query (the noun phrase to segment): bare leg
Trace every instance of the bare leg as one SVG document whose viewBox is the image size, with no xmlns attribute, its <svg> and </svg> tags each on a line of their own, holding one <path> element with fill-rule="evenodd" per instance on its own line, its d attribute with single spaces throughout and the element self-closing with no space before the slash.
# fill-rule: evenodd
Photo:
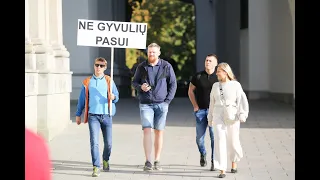
<svg viewBox="0 0 320 180">
<path fill-rule="evenodd" d="M 151 128 L 146 128 L 142 131 L 144 131 L 143 144 L 145 153 L 146 161 L 147 161 L 151 162 L 151 158 L 152 146 Z"/>
<path fill-rule="evenodd" d="M 160 160 L 160 156 L 162 148 L 163 142 L 163 131 L 161 130 L 154 130 L 155 136 L 155 141 L 154 145 L 155 151 L 155 161 L 159 161 Z"/>
<path fill-rule="evenodd" d="M 237 165 L 236 162 L 232 162 L 232 169 L 237 169 Z"/>
</svg>

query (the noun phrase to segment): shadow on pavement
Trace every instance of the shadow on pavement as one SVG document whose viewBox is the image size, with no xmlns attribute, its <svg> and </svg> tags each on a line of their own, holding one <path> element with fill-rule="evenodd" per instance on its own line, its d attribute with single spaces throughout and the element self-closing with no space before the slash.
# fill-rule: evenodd
<svg viewBox="0 0 320 180">
<path fill-rule="evenodd" d="M 241 123 L 241 128 L 291 128 L 289 129 L 295 128 L 295 112 L 291 105 L 283 103 L 276 102 L 268 100 L 260 100 L 256 101 L 249 101 L 250 109 L 249 117 L 246 123 Z M 193 114 L 193 109 L 190 102 L 188 98 L 175 98 L 170 105 L 167 120 L 167 126 L 180 127 L 195 127 L 195 118 Z M 113 120 L 113 124 L 125 124 L 140 125 L 139 103 L 136 99 L 129 98 L 125 99 L 120 99 L 117 105 L 117 113 Z M 76 104 L 71 104 L 71 118 L 74 123 L 75 121 Z"/>
<path fill-rule="evenodd" d="M 80 176 L 88 177 L 92 177 L 92 175 L 90 173 L 86 174 L 81 174 L 73 173 L 69 173 L 57 172 L 53 172 L 53 174 L 67 175 Z"/>
<path fill-rule="evenodd" d="M 90 172 L 92 168 L 92 163 L 90 162 L 71 161 L 68 160 L 51 160 L 52 164 L 54 169 L 60 169 L 64 167 L 68 170 L 71 166 L 72 167 L 82 166 L 81 170 L 88 168 L 86 167 L 90 167 Z M 163 167 L 170 167 L 170 169 L 185 169 L 185 167 L 191 168 L 191 167 L 195 168 L 199 168 L 200 166 L 191 165 L 179 164 L 164 164 Z M 137 168 L 141 167 L 142 169 L 143 165 L 142 164 L 136 165 L 132 165 L 114 164 L 109 164 L 113 167 L 132 168 Z M 181 168 L 175 168 L 177 167 L 183 167 Z"/>
<path fill-rule="evenodd" d="M 111 168 L 109 173 L 130 174 L 144 174 L 157 175 L 161 176 L 162 175 L 170 176 L 199 177 L 213 177 L 212 174 L 208 175 L 202 175 L 205 173 L 214 173 L 207 169 L 201 168 L 198 166 L 190 165 L 186 165 L 172 164 L 162 165 L 163 169 L 162 171 L 155 171 L 147 172 L 143 171 L 143 165 L 134 165 L 114 164 L 110 164 Z M 53 170 L 52 174 L 59 174 L 83 176 L 91 177 L 92 166 L 91 163 L 85 162 L 74 161 L 58 160 L 52 160 Z M 74 171 L 81 171 L 84 173 L 73 173 Z M 73 172 L 71 173 L 65 172 L 69 170 Z M 58 171 L 63 171 L 62 173 Z M 180 167 L 182 168 L 175 168 Z"/>
</svg>

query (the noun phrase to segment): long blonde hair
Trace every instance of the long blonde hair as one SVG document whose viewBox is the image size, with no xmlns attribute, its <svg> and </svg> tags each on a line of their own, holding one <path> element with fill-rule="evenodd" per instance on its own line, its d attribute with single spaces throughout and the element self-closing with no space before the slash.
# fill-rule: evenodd
<svg viewBox="0 0 320 180">
<path fill-rule="evenodd" d="M 230 80 L 236 80 L 235 76 L 229 64 L 224 62 L 220 63 L 219 62 L 218 67 L 219 67 L 226 72 L 229 79 Z"/>
</svg>

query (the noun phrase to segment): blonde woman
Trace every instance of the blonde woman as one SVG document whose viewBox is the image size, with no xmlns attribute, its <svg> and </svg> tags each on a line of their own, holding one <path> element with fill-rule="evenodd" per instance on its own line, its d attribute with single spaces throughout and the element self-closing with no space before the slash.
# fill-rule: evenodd
<svg viewBox="0 0 320 180">
<path fill-rule="evenodd" d="M 225 174 L 227 167 L 228 156 L 227 152 L 229 152 L 229 158 L 232 163 L 231 173 L 237 173 L 237 164 L 243 156 L 242 149 L 240 142 L 239 136 L 240 126 L 240 122 L 245 122 L 248 116 L 249 108 L 247 97 L 243 91 L 241 84 L 236 80 L 232 71 L 230 67 L 227 63 L 220 63 L 218 65 L 216 74 L 219 81 L 213 84 L 210 95 L 210 99 L 209 112 L 207 117 L 208 121 L 208 126 L 213 127 L 214 137 L 214 165 L 216 169 L 220 170 L 219 178 L 223 178 L 227 176 Z M 237 112 L 236 115 L 236 120 L 231 122 L 224 120 L 224 110 L 223 108 L 225 104 L 234 106 Z"/>
</svg>

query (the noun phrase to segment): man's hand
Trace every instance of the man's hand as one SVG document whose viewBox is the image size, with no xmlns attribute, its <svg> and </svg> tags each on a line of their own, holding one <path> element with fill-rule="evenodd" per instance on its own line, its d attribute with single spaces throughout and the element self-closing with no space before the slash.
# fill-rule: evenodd
<svg viewBox="0 0 320 180">
<path fill-rule="evenodd" d="M 199 107 L 197 106 L 194 107 L 194 112 L 197 112 L 199 109 Z"/>
<path fill-rule="evenodd" d="M 145 92 L 149 91 L 151 88 L 147 83 L 143 83 L 141 87 L 141 89 Z"/>
<path fill-rule="evenodd" d="M 114 100 L 115 98 L 114 94 L 111 93 L 111 100 Z"/>
<path fill-rule="evenodd" d="M 80 125 L 81 123 L 81 117 L 80 116 L 76 116 L 76 121 L 77 125 Z"/>
</svg>

